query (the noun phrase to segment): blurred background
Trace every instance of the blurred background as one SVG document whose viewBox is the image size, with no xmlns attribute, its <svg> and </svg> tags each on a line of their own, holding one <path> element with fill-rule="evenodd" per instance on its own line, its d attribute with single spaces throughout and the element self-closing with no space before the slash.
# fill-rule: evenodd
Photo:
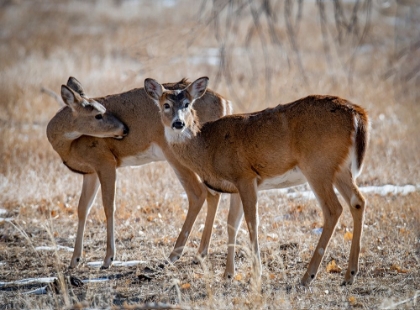
<svg viewBox="0 0 420 310">
<path fill-rule="evenodd" d="M 418 102 L 420 97 L 420 4 L 414 0 L 334 0 L 328 1 L 292 0 L 216 0 L 212 1 L 162 0 L 43 1 L 3 0 L 0 4 L 0 182 L 1 202 L 51 198 L 63 192 L 78 192 L 78 176 L 69 173 L 48 144 L 45 133 L 46 125 L 60 107 L 59 89 L 69 76 L 74 76 L 82 82 L 88 95 L 92 97 L 117 93 L 143 86 L 144 78 L 151 77 L 163 82 L 174 82 L 186 77 L 192 80 L 204 75 L 210 76 L 210 87 L 232 100 L 235 112 L 253 111 L 292 101 L 310 94 L 328 94 L 342 96 L 368 109 L 372 120 L 371 142 L 365 170 L 360 179 L 363 184 L 402 184 L 419 182 L 419 131 L 420 115 Z"/>
<path fill-rule="evenodd" d="M 3 281 L 46 276 L 67 268 L 71 251 L 36 251 L 35 246 L 50 244 L 72 247 L 76 233 L 77 205 L 83 177 L 69 171 L 47 141 L 46 132 L 47 123 L 61 107 L 60 88 L 70 76 L 77 77 L 90 97 L 109 95 L 143 87 L 144 79 L 150 77 L 162 82 L 175 82 L 185 77 L 192 80 L 205 75 L 210 78 L 209 87 L 231 100 L 235 112 L 250 112 L 293 101 L 310 94 L 327 94 L 341 96 L 368 109 L 371 122 L 371 139 L 363 170 L 357 181 L 360 186 L 415 185 L 413 193 L 404 196 L 369 194 L 361 261 L 361 273 L 356 285 L 349 289 L 338 286 L 343 276 L 321 271 L 311 290 L 303 292 L 289 289 L 302 275 L 322 229 L 322 217 L 316 201 L 294 194 L 295 189 L 290 189 L 289 195 L 275 191 L 262 192 L 259 196 L 261 220 L 260 235 L 264 270 L 262 295 L 248 286 L 250 262 L 243 250 L 238 250 L 237 260 L 239 273 L 232 286 L 226 287 L 221 279 L 226 251 L 226 226 L 228 195 L 224 196 L 214 226 L 211 253 L 206 267 L 190 264 L 200 241 L 205 212 L 200 213 L 181 261 L 153 281 L 134 285 L 126 278 L 78 289 L 78 296 L 50 294 L 30 297 L 12 292 L 0 292 L 0 303 L 9 303 L 3 308 L 55 308 L 85 299 L 90 306 L 120 305 L 124 302 L 170 301 L 174 303 L 186 302 L 196 308 L 223 308 L 227 307 L 262 308 L 283 304 L 285 308 L 341 308 L 355 306 L 370 308 L 396 300 L 415 300 L 406 307 L 414 307 L 419 290 L 419 264 L 420 110 L 420 0 L 130 0 L 0 0 L 0 216 L 0 277 Z M 168 164 L 162 161 L 133 169 L 129 167 L 118 169 L 116 227 L 118 260 L 144 259 L 162 262 L 170 252 L 185 218 L 187 207 L 186 195 Z M 89 217 L 85 240 L 85 261 L 102 260 L 105 247 L 105 216 L 99 196 Z M 352 223 L 348 208 L 344 212 L 333 238 L 325 264 L 333 258 L 345 268 L 347 262 Z M 84 266 L 74 272 L 81 278 L 96 276 L 96 271 Z M 247 227 L 242 226 L 238 238 L 240 244 L 248 245 Z M 194 289 L 181 290 L 173 283 L 190 284 Z M 114 266 L 108 273 L 119 272 Z"/>
</svg>

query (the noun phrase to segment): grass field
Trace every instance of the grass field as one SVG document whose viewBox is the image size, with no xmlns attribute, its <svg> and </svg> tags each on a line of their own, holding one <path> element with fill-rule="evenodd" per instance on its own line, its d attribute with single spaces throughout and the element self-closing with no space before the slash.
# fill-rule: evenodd
<svg viewBox="0 0 420 310">
<path fill-rule="evenodd" d="M 125 308 L 145 307 L 148 302 L 166 303 L 166 307 L 204 309 L 338 309 L 346 308 L 385 309 L 418 309 L 420 302 L 420 82 L 419 66 L 420 8 L 414 1 L 360 1 L 356 20 L 351 18 L 355 3 L 351 1 L 340 1 L 344 18 L 341 24 L 335 21 L 333 2 L 327 1 L 322 12 L 314 1 L 304 1 L 301 16 L 294 1 L 148 1 L 11 1 L 0 1 L 0 309 Z M 227 250 L 227 218 L 229 197 L 224 195 L 215 221 L 209 257 L 197 266 L 192 262 L 200 241 L 206 209 L 199 214 L 182 259 L 162 270 L 158 267 L 169 255 L 186 216 L 187 204 L 185 193 L 168 164 L 158 163 L 118 170 L 116 226 L 117 261 L 138 261 L 136 266 L 114 266 L 105 272 L 86 263 L 103 260 L 107 236 L 100 194 L 90 214 L 85 235 L 84 264 L 70 275 L 83 280 L 107 277 L 107 281 L 90 281 L 79 287 L 69 284 L 67 270 L 76 233 L 78 201 L 82 177 L 69 171 L 49 144 L 45 132 L 47 124 L 60 107 L 54 95 L 71 75 L 80 80 L 91 97 L 123 92 L 143 85 L 144 78 L 151 77 L 163 82 L 177 81 L 184 77 L 192 80 L 205 75 L 210 77 L 210 87 L 232 100 L 235 112 L 253 111 L 298 99 L 309 94 L 328 94 L 341 96 L 367 108 L 371 122 L 371 139 L 363 171 L 357 180 L 360 187 L 391 185 L 399 186 L 412 185 L 407 193 L 365 193 L 368 202 L 360 261 L 361 269 L 355 285 L 340 287 L 347 265 L 352 227 L 350 212 L 345 208 L 317 277 L 308 290 L 298 285 L 318 240 L 322 222 L 321 211 L 315 200 L 299 193 L 308 189 L 304 186 L 289 191 L 268 191 L 259 193 L 260 241 L 263 269 L 261 290 L 251 285 L 251 261 L 248 255 L 248 233 L 244 222 L 238 235 L 237 276 L 230 282 L 222 280 Z M 44 284 L 52 281 L 17 283 L 18 279 L 58 277 L 56 284 Z M 27 293 L 48 285 L 44 294 Z M 332 258 L 340 268 L 330 269 Z"/>
</svg>

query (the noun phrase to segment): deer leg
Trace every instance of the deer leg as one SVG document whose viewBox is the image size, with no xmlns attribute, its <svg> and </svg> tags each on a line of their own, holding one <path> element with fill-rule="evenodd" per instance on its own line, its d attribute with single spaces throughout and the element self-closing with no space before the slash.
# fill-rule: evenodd
<svg viewBox="0 0 420 310">
<path fill-rule="evenodd" d="M 301 284 L 307 286 L 315 278 L 320 264 L 326 250 L 339 218 L 342 212 L 342 208 L 333 189 L 332 182 L 325 181 L 329 179 L 324 177 L 322 178 L 312 179 L 307 177 L 309 183 L 316 196 L 318 201 L 322 208 L 324 219 L 324 225 L 322 233 L 316 248 L 306 272 L 301 280 Z"/>
<path fill-rule="evenodd" d="M 188 212 L 186 218 L 176 242 L 175 246 L 168 259 L 172 263 L 179 259 L 182 254 L 185 245 L 197 216 L 203 205 L 206 198 L 207 191 L 204 186 L 199 180 L 195 173 L 185 167 L 175 163 L 167 157 L 168 161 L 173 168 L 187 194 L 189 206 L 188 207 Z M 208 244 L 203 246 L 204 248 L 208 248 Z M 211 235 L 211 228 L 210 233 Z"/>
<path fill-rule="evenodd" d="M 83 180 L 82 191 L 79 199 L 78 210 L 78 226 L 75 244 L 74 249 L 69 268 L 73 268 L 77 267 L 80 261 L 82 255 L 83 247 L 83 238 L 86 222 L 87 217 L 95 199 L 99 186 L 99 180 L 97 174 L 83 174 Z"/>
<path fill-rule="evenodd" d="M 344 281 L 341 285 L 349 285 L 353 283 L 359 270 L 359 257 L 361 245 L 361 239 L 363 228 L 364 213 L 366 205 L 366 202 L 355 183 L 349 170 L 346 170 L 339 173 L 336 178 L 335 185 L 349 206 L 353 219 L 354 224 L 353 231 L 353 235 L 349 259 L 348 268 L 346 272 Z"/>
<path fill-rule="evenodd" d="M 226 267 L 224 275 L 224 278 L 232 278 L 235 272 L 235 252 L 236 240 L 238 229 L 243 217 L 244 213 L 239 194 L 231 194 L 229 214 L 228 215 L 228 250 Z"/>
<path fill-rule="evenodd" d="M 103 264 L 101 269 L 106 269 L 110 267 L 115 258 L 116 252 L 115 244 L 114 225 L 115 201 L 116 179 L 116 171 L 115 167 L 113 167 L 108 169 L 99 171 L 98 174 L 101 185 L 101 189 L 104 209 L 106 217 L 107 227 L 107 242 L 106 253 Z"/>
<path fill-rule="evenodd" d="M 260 255 L 258 239 L 258 228 L 259 224 L 258 211 L 257 190 L 256 179 L 249 181 L 249 180 L 240 182 L 237 186 L 243 205 L 243 209 L 250 236 L 252 259 L 254 275 L 257 279 L 261 278 L 262 271 Z"/>
<path fill-rule="evenodd" d="M 213 225 L 215 217 L 220 200 L 221 194 L 217 193 L 213 194 L 207 191 L 207 214 L 204 228 L 198 252 L 198 257 L 194 259 L 194 262 L 197 263 L 208 254 L 208 249 L 210 244 L 212 232 Z"/>
</svg>

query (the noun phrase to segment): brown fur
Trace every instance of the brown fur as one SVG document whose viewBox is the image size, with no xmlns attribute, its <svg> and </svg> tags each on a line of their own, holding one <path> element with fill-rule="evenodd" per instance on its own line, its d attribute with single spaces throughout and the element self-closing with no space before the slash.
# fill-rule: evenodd
<svg viewBox="0 0 420 310">
<path fill-rule="evenodd" d="M 185 106 L 185 102 L 172 102 L 170 109 L 164 106 L 167 102 L 167 95 L 172 91 L 165 91 L 161 94 L 157 81 L 146 79 L 145 86 L 149 94 L 161 108 L 162 122 L 166 128 L 166 136 L 173 151 L 180 161 L 198 174 L 209 188 L 228 193 L 239 193 L 241 198 L 255 258 L 254 266 L 259 276 L 261 272 L 258 239 L 257 191 L 259 187 L 268 188 L 287 187 L 300 181 L 294 181 L 290 174 L 295 171 L 300 171 L 315 193 L 324 214 L 324 229 L 307 271 L 302 280 L 303 284 L 308 285 L 316 275 L 318 268 L 341 213 L 342 209 L 332 186 L 336 186 L 350 207 L 354 221 L 354 237 L 350 254 L 349 267 L 345 277 L 345 284 L 352 283 L 358 271 L 358 260 L 365 202 L 354 181 L 351 169 L 354 165 L 360 169 L 367 144 L 368 117 L 364 109 L 344 99 L 332 96 L 309 96 L 288 104 L 281 105 L 258 112 L 226 116 L 220 119 L 200 125 L 193 111 Z M 228 260 L 225 275 L 232 276 L 234 269 L 234 253 L 231 249 L 243 211 L 231 208 L 229 218 L 229 245 Z M 200 97 L 207 84 L 207 78 L 200 78 L 187 87 L 185 91 L 192 105 L 195 99 Z M 289 172 L 283 183 L 269 183 L 286 175 Z M 174 128 L 175 120 L 178 125 Z"/>
<path fill-rule="evenodd" d="M 83 135 L 74 139 L 66 138 L 66 134 L 75 130 L 74 125 L 77 119 L 69 107 L 65 107 L 56 114 L 47 126 L 47 136 L 52 145 L 68 168 L 73 171 L 84 174 L 83 185 L 78 208 L 79 223 L 75 247 L 70 267 L 77 267 L 82 253 L 84 228 L 89 210 L 94 200 L 100 183 L 102 190 L 103 203 L 107 220 L 107 251 L 104 261 L 103 268 L 110 267 L 115 256 L 114 225 L 116 169 L 122 165 L 127 158 L 140 155 L 147 151 L 153 145 L 157 146 L 162 152 L 164 157 L 175 171 L 187 194 L 189 202 L 189 209 L 185 223 L 177 240 L 174 250 L 168 258 L 172 261 L 178 259 L 182 251 L 197 215 L 206 199 L 208 203 L 208 217 L 199 251 L 200 255 L 206 255 L 210 240 L 214 217 L 216 211 L 219 194 L 216 198 L 208 197 L 206 188 L 192 171 L 184 166 L 174 157 L 165 140 L 163 127 L 160 121 L 159 109 L 148 97 L 142 87 L 122 93 L 93 99 L 106 107 L 106 113 L 120 120 L 128 127 L 129 133 L 124 139 L 120 140 L 90 136 L 88 123 L 80 125 L 76 130 L 83 131 Z M 203 122 L 211 121 L 231 112 L 230 103 L 214 91 L 209 91 L 201 100 L 197 101 L 197 113 Z M 69 78 L 68 85 L 78 92 L 77 98 L 83 101 L 84 91 L 80 83 L 74 78 Z M 182 88 L 186 86 L 186 78 L 178 82 L 165 84 L 169 88 Z"/>
</svg>

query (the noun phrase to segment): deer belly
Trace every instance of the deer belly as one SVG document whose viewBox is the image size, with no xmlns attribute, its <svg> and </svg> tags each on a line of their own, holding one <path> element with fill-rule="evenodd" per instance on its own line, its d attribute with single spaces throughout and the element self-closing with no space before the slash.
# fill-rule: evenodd
<svg viewBox="0 0 420 310">
<path fill-rule="evenodd" d="M 280 188 L 284 188 L 298 185 L 306 183 L 307 181 L 305 177 L 302 173 L 298 167 L 294 167 L 294 168 L 281 175 L 275 177 L 269 178 L 264 179 L 258 186 L 258 190 L 264 190 Z"/>
<path fill-rule="evenodd" d="M 122 158 L 120 167 L 131 166 L 138 166 L 146 164 L 151 162 L 160 161 L 166 160 L 166 159 L 162 151 L 158 145 L 152 144 L 149 148 L 135 155 Z"/>
</svg>

